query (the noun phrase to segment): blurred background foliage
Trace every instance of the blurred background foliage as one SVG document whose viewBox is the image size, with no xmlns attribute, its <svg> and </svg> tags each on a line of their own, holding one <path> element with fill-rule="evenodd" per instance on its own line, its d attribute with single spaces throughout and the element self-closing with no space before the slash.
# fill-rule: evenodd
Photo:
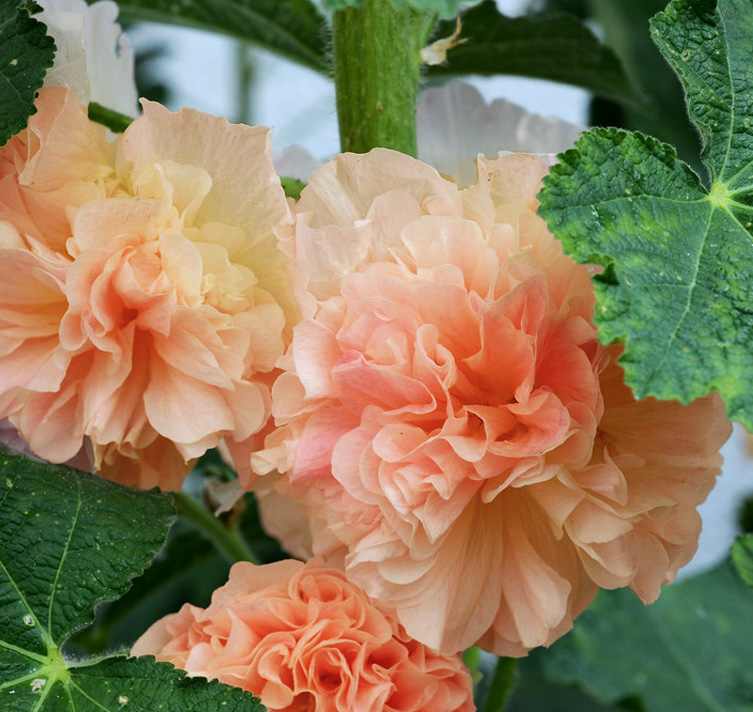
<svg viewBox="0 0 753 712">
<path fill-rule="evenodd" d="M 676 147 L 679 157 L 686 161 L 705 179 L 706 171 L 700 160 L 700 138 L 687 116 L 682 87 L 676 75 L 652 41 L 648 30 L 650 18 L 664 9 L 667 3 L 662 0 L 544 0 L 532 3 L 531 8 L 545 12 L 560 11 L 571 13 L 594 27 L 604 42 L 613 49 L 620 59 L 627 74 L 647 100 L 646 109 L 639 110 L 598 96 L 591 100 L 589 121 L 592 126 L 613 126 L 644 132 Z"/>
</svg>

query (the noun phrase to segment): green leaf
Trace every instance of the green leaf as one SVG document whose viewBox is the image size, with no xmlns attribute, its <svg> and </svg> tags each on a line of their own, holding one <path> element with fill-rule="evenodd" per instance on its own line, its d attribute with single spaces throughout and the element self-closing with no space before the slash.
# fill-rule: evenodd
<svg viewBox="0 0 753 712">
<path fill-rule="evenodd" d="M 66 649 L 76 654 L 100 654 L 106 650 L 130 648 L 141 633 L 156 620 L 179 609 L 186 602 L 203 608 L 209 605 L 213 591 L 227 582 L 230 565 L 211 542 L 198 532 L 189 529 L 181 522 L 176 522 L 168 537 L 167 543 L 149 568 L 133 580 L 133 585 L 121 599 L 98 606 L 95 622 L 67 642 Z"/>
<path fill-rule="evenodd" d="M 547 678 L 543 670 L 544 661 L 552 654 L 551 649 L 535 649 L 519 662 L 517 678 L 504 712 L 623 712 L 627 709 L 632 709 L 621 704 L 611 705 L 602 704 L 576 686 L 557 683 Z"/>
<path fill-rule="evenodd" d="M 420 10 L 427 10 L 436 12 L 444 17 L 450 17 L 454 16 L 462 5 L 469 5 L 468 0 L 390 0 L 393 6 L 398 7 L 405 5 L 409 5 Z M 329 10 L 338 10 L 348 7 L 361 6 L 365 0 L 323 0 L 323 6 Z M 478 0 L 471 0 L 471 2 L 478 2 Z"/>
<path fill-rule="evenodd" d="M 644 109 L 624 106 L 612 107 L 596 102 L 591 108 L 594 125 L 608 126 L 613 125 L 648 134 L 674 146 L 680 158 L 686 161 L 697 171 L 702 170 L 700 136 L 688 120 L 684 92 L 677 75 L 662 55 L 647 30 L 651 18 L 666 7 L 668 0 L 632 0 L 628 3 L 611 0 L 588 0 L 595 19 L 603 33 L 602 40 L 613 49 L 622 62 L 626 72 L 649 102 Z"/>
<path fill-rule="evenodd" d="M 289 197 L 298 200 L 302 191 L 306 184 L 305 182 L 295 178 L 281 176 L 281 183 L 287 197 Z"/>
<path fill-rule="evenodd" d="M 589 29 L 575 17 L 560 12 L 534 17 L 506 17 L 500 13 L 494 0 L 485 0 L 464 13 L 461 37 L 465 42 L 450 50 L 445 63 L 427 68 L 426 76 L 443 78 L 469 74 L 488 75 L 506 74 L 543 79 L 570 84 L 631 105 L 640 105 L 644 102 L 633 88 L 615 54 L 601 43 Z M 436 37 L 450 36 L 454 30 L 453 22 L 447 21 L 440 24 L 434 33 Z"/>
<path fill-rule="evenodd" d="M 753 588 L 753 534 L 747 534 L 738 538 L 733 545 L 732 550 L 732 560 L 736 570 L 742 579 L 748 586 Z"/>
<path fill-rule="evenodd" d="M 646 607 L 628 589 L 600 593 L 595 603 L 576 621 L 574 631 L 553 647 L 543 659 L 548 678 L 561 683 L 575 683 L 607 705 L 627 698 L 640 700 L 646 712 L 747 712 L 753 709 L 753 667 L 750 662 L 753 651 L 750 623 L 753 619 L 753 594 L 739 578 L 729 563 L 725 563 L 711 571 L 665 588 L 658 602 Z"/>
<path fill-rule="evenodd" d="M 119 596 L 129 587 L 131 578 L 142 571 L 162 544 L 175 512 L 169 497 L 155 492 L 137 492 L 67 468 L 36 462 L 3 450 L 0 454 L 0 504 L 3 514 L 0 524 L 0 710 L 11 712 L 149 712 L 162 708 L 209 712 L 221 708 L 227 712 L 249 712 L 261 709 L 251 695 L 241 690 L 197 679 L 191 680 L 169 665 L 146 659 L 129 659 L 119 656 L 95 660 L 67 660 L 60 648 L 69 636 L 91 621 L 96 603 Z"/>
<path fill-rule="evenodd" d="M 328 74 L 330 70 L 324 26 L 325 21 L 315 5 L 309 0 L 199 0 L 118 0 L 122 20 L 148 20 L 188 26 L 221 33 L 244 40 L 322 73 Z M 86 0 L 91 3 L 97 0 Z"/>
<path fill-rule="evenodd" d="M 14 687 L 18 698 L 8 695 L 15 706 L 2 708 L 11 712 L 31 710 L 35 712 L 90 712 L 156 712 L 160 710 L 186 712 L 263 712 L 264 708 L 253 696 L 239 688 L 230 687 L 216 681 L 208 682 L 202 678 L 190 678 L 167 663 L 156 663 L 152 657 L 130 658 L 116 655 L 91 664 L 79 664 L 69 670 L 69 679 L 52 686 L 41 707 L 33 706 L 47 689 L 48 683 L 37 693 L 27 691 L 22 684 Z"/>
<path fill-rule="evenodd" d="M 604 265 L 610 278 L 595 281 L 599 303 L 596 312 L 600 341 L 624 341 L 626 379 L 640 399 L 649 395 L 688 402 L 713 390 L 724 396 L 730 416 L 753 428 L 753 404 L 749 392 L 753 377 L 753 132 L 753 3 L 749 0 L 704 0 L 676 0 L 652 22 L 655 40 L 678 72 L 687 90 L 690 114 L 704 141 L 703 159 L 712 177 L 710 191 L 687 165 L 677 160 L 673 148 L 637 133 L 599 129 L 585 133 L 550 172 L 541 195 L 540 213 L 576 260 Z"/>
<path fill-rule="evenodd" d="M 47 70 L 54 63 L 55 47 L 54 40 L 46 35 L 46 26 L 29 15 L 34 8 L 27 3 L 5 1 L 0 4 L 0 146 L 26 127 L 30 116 L 36 112 L 34 101 L 38 90 L 42 87 Z"/>
</svg>

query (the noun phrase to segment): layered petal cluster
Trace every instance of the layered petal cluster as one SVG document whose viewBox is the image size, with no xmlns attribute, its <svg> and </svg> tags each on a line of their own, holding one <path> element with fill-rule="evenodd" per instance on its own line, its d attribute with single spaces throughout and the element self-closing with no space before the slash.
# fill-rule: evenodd
<svg viewBox="0 0 753 712">
<path fill-rule="evenodd" d="M 441 174 L 450 176 L 461 186 L 471 185 L 476 179 L 474 160 L 479 153 L 492 158 L 497 157 L 501 149 L 508 151 L 521 151 L 536 154 L 548 162 L 554 160 L 554 155 L 571 147 L 585 127 L 569 123 L 557 118 L 531 114 L 521 107 L 504 99 L 498 99 L 489 104 L 475 87 L 463 81 L 455 80 L 444 85 L 426 88 L 421 94 L 417 107 L 418 157 L 438 169 Z"/>
<path fill-rule="evenodd" d="M 45 87 L 66 87 L 73 90 L 80 102 L 85 105 L 92 101 L 129 116 L 135 115 L 137 108 L 137 94 L 134 72 L 134 58 L 130 43 L 117 22 L 118 6 L 109 0 L 101 0 L 90 5 L 84 0 L 38 0 L 43 11 L 36 17 L 47 25 L 48 33 L 54 38 L 56 46 L 55 62 L 45 78 Z"/>
<path fill-rule="evenodd" d="M 714 395 L 685 406 L 648 399 L 637 403 L 623 383 L 616 352 L 598 344 L 592 318 L 595 299 L 587 268 L 573 263 L 536 214 L 536 196 L 547 167 L 534 157 L 516 154 L 492 160 L 479 159 L 477 184 L 461 191 L 424 164 L 382 149 L 365 156 L 342 156 L 313 175 L 301 198 L 294 245 L 315 302 L 295 333 L 272 393 L 277 427 L 251 461 L 258 473 L 282 472 L 259 482 L 266 524 L 293 552 L 322 554 L 382 604 L 394 610 L 410 636 L 442 652 L 455 652 L 477 643 L 496 654 L 518 656 L 563 634 L 600 588 L 631 586 L 644 601 L 652 601 L 694 553 L 701 524 L 694 507 L 704 499 L 721 467 L 718 450 L 731 431 L 720 399 Z M 297 508 L 306 522 L 294 525 L 290 513 Z"/>
<path fill-rule="evenodd" d="M 471 680 L 459 656 L 440 656 L 408 637 L 393 615 L 381 609 L 340 572 L 324 567 L 320 561 L 298 562 L 290 560 L 259 567 L 245 562 L 234 564 L 227 584 L 214 592 L 210 606 L 205 610 L 186 604 L 180 611 L 157 622 L 134 644 L 132 655 L 152 655 L 196 675 L 241 687 L 257 695 L 270 711 L 315 710 L 319 712 L 462 712 L 473 710 Z"/>
<path fill-rule="evenodd" d="M 42 89 L 29 127 L 0 150 L 0 253 L 5 275 L 0 288 L 0 417 L 9 416 L 34 453 L 50 461 L 65 462 L 78 452 L 85 436 L 90 439 L 96 468 L 112 479 L 140 487 L 179 488 L 192 460 L 225 437 L 241 443 L 263 427 L 269 415 L 269 389 L 265 382 L 284 349 L 286 324 L 295 318 L 287 260 L 278 248 L 273 228 L 290 218 L 287 202 L 271 162 L 269 130 L 231 125 L 225 120 L 187 110 L 173 114 L 157 104 L 145 102 L 143 115 L 113 144 L 107 142 L 104 129 L 92 123 L 70 89 Z"/>
</svg>

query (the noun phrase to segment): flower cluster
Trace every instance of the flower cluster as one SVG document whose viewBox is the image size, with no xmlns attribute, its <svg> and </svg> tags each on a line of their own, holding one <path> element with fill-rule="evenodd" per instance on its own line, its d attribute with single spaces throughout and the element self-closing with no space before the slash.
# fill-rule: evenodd
<svg viewBox="0 0 753 712">
<path fill-rule="evenodd" d="M 298 200 L 287 200 L 273 164 L 268 129 L 238 125 L 188 109 L 174 114 L 150 101 L 121 137 L 114 138 L 87 117 L 86 101 L 109 102 L 83 61 L 94 25 L 78 22 L 78 0 L 45 0 L 46 19 L 63 49 L 28 126 L 0 149 L 0 410 L 2 436 L 55 463 L 88 456 L 99 474 L 132 486 L 178 489 L 196 458 L 216 446 L 235 464 L 242 486 L 256 490 L 266 528 L 306 563 L 238 564 L 205 611 L 189 605 L 151 627 L 132 650 L 253 691 L 272 710 L 472 710 L 470 679 L 457 653 L 474 644 L 498 655 L 517 656 L 560 637 L 601 588 L 631 587 L 644 602 L 652 601 L 694 553 L 701 524 L 695 508 L 707 495 L 720 469 L 719 449 L 731 431 L 716 394 L 686 405 L 634 397 L 623 381 L 619 347 L 599 344 L 593 319 L 596 302 L 589 269 L 567 257 L 535 210 L 547 162 L 525 153 L 477 159 L 475 182 L 462 189 L 425 162 L 388 150 L 341 155 L 315 170 Z M 448 111 L 460 100 L 496 117 L 514 110 L 502 105 L 487 107 L 457 84 Z M 132 87 L 126 45 L 116 69 Z M 90 12 L 111 23 L 111 5 L 104 2 Z M 559 124 L 546 128 L 558 142 L 567 132 Z M 99 33 L 118 43 L 118 28 Z"/>
<path fill-rule="evenodd" d="M 267 526 L 298 555 L 320 554 L 396 613 L 409 634 L 439 650 L 453 652 L 477 643 L 500 655 L 517 656 L 560 637 L 601 588 L 629 586 L 648 603 L 694 554 L 701 523 L 694 509 L 711 489 L 720 466 L 719 448 L 730 433 L 720 398 L 712 395 L 686 406 L 649 399 L 637 403 L 624 385 L 616 349 L 599 346 L 592 318 L 595 300 L 587 269 L 566 256 L 536 212 L 536 197 L 546 165 L 522 153 L 478 162 L 478 183 L 461 191 L 424 164 L 388 151 L 376 150 L 365 156 L 340 156 L 312 176 L 297 207 L 296 258 L 306 272 L 306 290 L 317 298 L 296 330 L 273 391 L 273 410 L 278 427 L 251 461 L 260 474 L 276 470 L 284 476 L 259 483 Z M 300 508 L 298 527 L 292 525 L 288 498 Z"/>
<path fill-rule="evenodd" d="M 68 461 L 80 450 L 85 436 L 91 443 L 95 468 L 107 477 L 139 487 L 179 488 L 193 460 L 227 436 L 232 442 L 242 442 L 263 427 L 269 415 L 269 389 L 264 381 L 284 349 L 284 331 L 296 312 L 290 293 L 287 260 L 278 247 L 272 230 L 288 217 L 288 205 L 272 164 L 268 129 L 239 126 L 188 109 L 174 115 L 158 105 L 144 102 L 143 113 L 114 144 L 107 141 L 104 128 L 90 122 L 85 109 L 68 88 L 43 88 L 29 126 L 0 150 L 0 255 L 8 275 L 0 287 L 2 357 L 0 361 L 0 414 L 10 418 L 35 453 L 54 462 Z"/>
<path fill-rule="evenodd" d="M 248 563 L 234 564 L 227 584 L 214 592 L 210 606 L 205 610 L 186 604 L 178 613 L 159 620 L 133 645 L 133 655 L 152 655 L 191 673 L 247 689 L 260 697 L 263 704 L 271 711 L 316 710 L 320 712 L 467 712 L 473 709 L 470 678 L 458 656 L 442 656 L 408 637 L 393 615 L 373 602 L 341 573 L 325 567 L 318 560 L 303 563 L 290 560 L 258 567 Z"/>
</svg>

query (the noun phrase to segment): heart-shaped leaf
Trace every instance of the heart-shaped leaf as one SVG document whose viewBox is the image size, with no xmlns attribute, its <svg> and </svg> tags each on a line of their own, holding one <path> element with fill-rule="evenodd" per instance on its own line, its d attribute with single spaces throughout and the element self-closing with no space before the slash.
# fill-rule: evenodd
<svg viewBox="0 0 753 712">
<path fill-rule="evenodd" d="M 55 52 L 55 41 L 46 34 L 46 26 L 29 15 L 35 8 L 32 2 L 5 0 L 0 5 L 0 108 L 0 146 L 5 144 L 11 137 L 25 128 L 31 115 L 35 113 L 34 102 L 36 94 L 43 84 L 47 69 L 53 65 Z"/>
<path fill-rule="evenodd" d="M 598 303 L 595 317 L 602 342 L 623 341 L 626 349 L 621 361 L 628 381 L 638 397 L 653 396 L 686 402 L 715 390 L 725 398 L 730 416 L 753 428 L 753 400 L 749 397 L 753 376 L 753 40 L 753 0 L 675 0 L 651 22 L 655 41 L 678 73 L 686 89 L 690 116 L 704 139 L 703 160 L 711 176 L 709 189 L 687 165 L 677 160 L 674 149 L 641 134 L 598 128 L 584 134 L 552 169 L 541 194 L 540 213 L 569 252 L 579 261 L 600 264 L 605 270 L 595 281 Z"/>
<path fill-rule="evenodd" d="M 153 712 L 160 709 L 199 712 L 256 712 L 262 709 L 257 700 L 246 691 L 199 679 L 190 679 L 170 665 L 147 658 L 134 659 L 119 655 L 91 660 L 68 660 L 61 649 L 67 638 L 92 620 L 96 603 L 119 596 L 129 587 L 131 578 L 144 570 L 162 544 L 175 514 L 170 497 L 159 493 L 134 491 L 83 473 L 30 460 L 3 450 L 0 454 L 0 684 L 0 709 L 9 712 Z"/>
</svg>

